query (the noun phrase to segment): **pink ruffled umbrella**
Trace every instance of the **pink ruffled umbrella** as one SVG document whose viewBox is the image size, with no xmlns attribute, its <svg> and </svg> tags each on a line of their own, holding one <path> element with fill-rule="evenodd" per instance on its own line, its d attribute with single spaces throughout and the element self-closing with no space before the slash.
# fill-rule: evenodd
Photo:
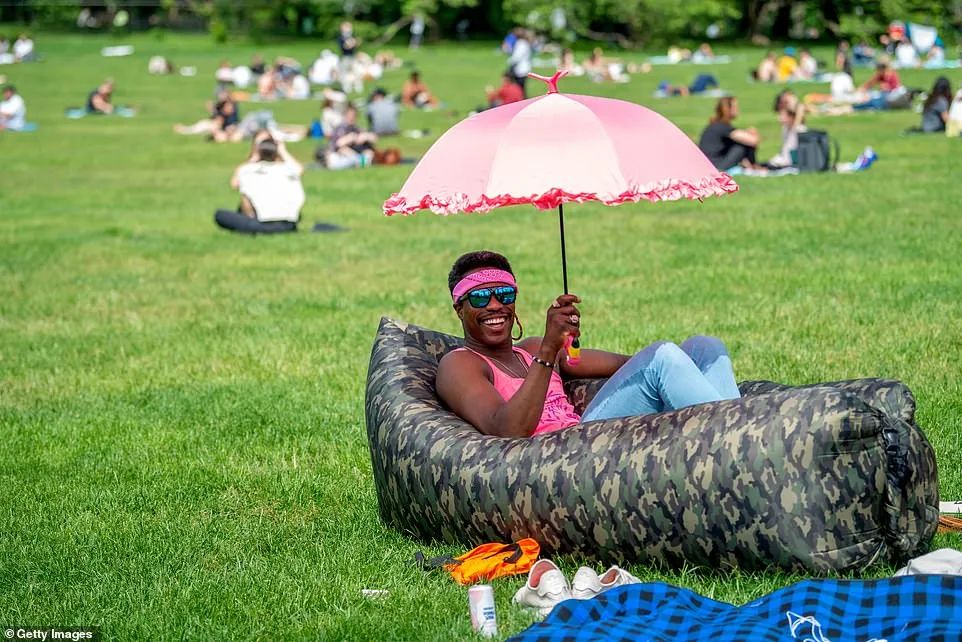
<svg viewBox="0 0 962 642">
<path fill-rule="evenodd" d="M 461 212 L 486 212 L 505 205 L 531 204 L 540 209 L 558 208 L 564 290 L 568 293 L 563 216 L 563 203 L 597 201 L 611 206 L 628 202 L 697 199 L 734 192 L 739 188 L 729 175 L 718 171 L 691 140 L 672 123 L 652 110 L 626 101 L 558 92 L 557 81 L 567 73 L 559 70 L 550 78 L 529 74 L 549 84 L 547 94 L 478 113 L 453 126 L 427 151 L 399 192 L 383 203 L 384 214 L 411 214 L 424 208 L 443 215 Z"/>
</svg>

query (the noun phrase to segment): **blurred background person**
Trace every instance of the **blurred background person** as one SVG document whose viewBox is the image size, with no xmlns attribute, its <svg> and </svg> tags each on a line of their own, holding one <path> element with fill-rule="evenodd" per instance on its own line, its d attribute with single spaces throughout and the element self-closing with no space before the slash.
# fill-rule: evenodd
<svg viewBox="0 0 962 642">
<path fill-rule="evenodd" d="M 114 83 L 112 79 L 107 79 L 88 95 L 85 108 L 88 113 L 99 114 L 110 114 L 114 112 L 114 106 L 112 103 L 112 95 L 114 88 Z"/>
<path fill-rule="evenodd" d="M 739 115 L 737 98 L 729 96 L 721 98 L 716 105 L 715 112 L 708 125 L 701 135 L 698 147 L 719 170 L 726 170 L 739 165 L 748 168 L 756 168 L 756 151 L 761 139 L 755 128 L 736 129 L 731 122 Z"/>
<path fill-rule="evenodd" d="M 388 97 L 386 91 L 382 88 L 376 88 L 372 94 L 366 110 L 369 126 L 369 130 L 378 136 L 393 135 L 399 133 L 399 120 L 400 107 L 395 101 Z"/>
<path fill-rule="evenodd" d="M 0 101 L 0 130 L 19 131 L 23 130 L 26 124 L 26 108 L 24 100 L 17 92 L 13 85 L 7 83 L 2 90 L 2 101 Z"/>
<path fill-rule="evenodd" d="M 943 76 L 937 79 L 923 104 L 921 123 L 921 131 L 929 133 L 944 132 L 949 118 L 949 111 L 952 100 L 952 91 L 949 79 Z"/>
<path fill-rule="evenodd" d="M 488 85 L 485 90 L 489 108 L 497 107 L 502 105 L 520 101 L 524 99 L 523 92 L 521 88 L 516 82 L 511 72 L 507 71 L 502 75 L 502 85 L 497 89 Z"/>
<path fill-rule="evenodd" d="M 237 210 L 218 210 L 215 215 L 215 221 L 218 226 L 231 231 L 248 234 L 270 234 L 296 231 L 301 209 L 305 201 L 305 195 L 301 180 L 303 166 L 290 155 L 282 141 L 276 140 L 267 129 L 255 133 L 249 158 L 236 168 L 231 179 L 231 187 L 240 192 L 240 203 Z"/>
<path fill-rule="evenodd" d="M 406 106 L 414 107 L 423 109 L 436 107 L 439 103 L 438 99 L 431 93 L 429 87 L 422 81 L 419 71 L 412 71 L 409 77 L 402 86 L 401 93 L 401 102 Z"/>
</svg>

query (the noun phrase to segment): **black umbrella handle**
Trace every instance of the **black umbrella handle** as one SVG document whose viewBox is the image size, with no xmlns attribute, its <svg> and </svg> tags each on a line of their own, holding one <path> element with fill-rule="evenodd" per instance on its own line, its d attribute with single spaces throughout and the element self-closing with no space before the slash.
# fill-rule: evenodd
<svg viewBox="0 0 962 642">
<path fill-rule="evenodd" d="M 563 205 L 559 204 L 558 208 L 559 212 L 559 225 L 561 244 L 561 252 L 564 294 L 568 294 L 568 284 L 566 264 L 566 250 L 563 211 Z M 569 344 L 566 344 L 567 360 L 570 365 L 577 365 L 580 361 L 580 343 L 578 338 L 574 338 Z"/>
<path fill-rule="evenodd" d="M 563 205 L 559 204 L 558 208 L 559 214 L 559 223 L 561 246 L 561 255 L 563 279 L 563 288 L 564 294 L 568 294 L 568 284 L 566 264 L 566 250 L 565 233 L 563 213 Z"/>
</svg>

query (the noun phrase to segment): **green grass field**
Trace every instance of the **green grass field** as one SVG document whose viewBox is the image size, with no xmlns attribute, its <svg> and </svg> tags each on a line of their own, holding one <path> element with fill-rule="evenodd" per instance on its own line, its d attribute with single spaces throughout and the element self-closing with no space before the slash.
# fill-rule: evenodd
<svg viewBox="0 0 962 642">
<path fill-rule="evenodd" d="M 241 239 L 214 227 L 213 210 L 237 203 L 227 181 L 248 146 L 216 145 L 172 134 L 171 125 L 201 118 L 218 60 L 286 53 L 308 63 L 328 41 L 215 47 L 207 37 L 124 38 L 39 35 L 43 63 L 0 68 L 23 94 L 39 132 L 0 137 L 0 625 L 99 625 L 109 639 L 466 639 L 471 635 L 465 590 L 442 574 L 425 575 L 410 563 L 415 552 L 456 553 L 467 548 L 417 543 L 379 523 L 364 424 L 363 395 L 370 346 L 381 315 L 452 332 L 459 331 L 446 291 L 446 270 L 461 252 L 488 247 L 509 254 L 524 286 L 518 312 L 531 333 L 547 303 L 561 290 L 555 215 L 520 206 L 482 216 L 384 218 L 379 206 L 406 178 L 410 166 L 339 173 L 308 172 L 304 222 L 329 221 L 350 228 L 346 233 Z M 962 140 L 900 135 L 919 115 L 903 112 L 811 120 L 839 139 L 844 161 L 871 144 L 881 158 L 867 173 L 741 180 L 739 194 L 705 201 L 567 209 L 571 289 L 583 296 L 585 344 L 629 353 L 660 337 L 679 341 L 693 333 L 717 334 L 729 342 L 739 379 L 769 378 L 794 384 L 866 376 L 899 377 L 917 393 L 919 422 L 937 451 L 943 497 L 962 498 L 962 217 Z M 395 142 L 409 155 L 421 155 L 433 139 L 483 100 L 482 87 L 497 82 L 502 62 L 488 43 L 434 47 L 401 56 L 413 60 L 449 108 L 435 113 L 403 113 L 402 129 L 430 127 L 431 138 Z M 710 115 L 712 99 L 650 99 L 658 80 L 690 81 L 694 69 L 662 66 L 626 85 L 599 86 L 580 78 L 562 82 L 564 90 L 625 98 L 654 107 L 695 137 Z M 695 567 L 670 571 L 639 565 L 630 568 L 642 579 L 670 581 L 718 599 L 741 603 L 798 579 L 781 573 L 752 574 Z M 746 73 L 762 52 L 725 48 L 737 61 L 712 68 L 743 105 L 740 123 L 762 129 L 766 158 L 777 151 L 778 128 L 771 107 L 776 88 L 749 84 Z M 62 115 L 108 74 L 117 80 L 116 102 L 139 107 L 138 117 L 68 120 Z M 495 582 L 500 632 L 506 636 L 524 629 L 532 619 L 509 603 L 521 577 Z M 196 78 L 148 76 L 146 60 L 156 53 L 199 68 Z M 272 105 L 280 122 L 308 123 L 319 108 L 315 101 Z M 102 45 L 135 44 L 131 58 L 101 58 Z M 904 72 L 906 84 L 929 88 L 936 72 Z M 381 84 L 396 92 L 406 73 L 395 70 Z M 314 143 L 292 144 L 294 155 L 309 161 Z M 389 589 L 385 600 L 364 599 L 361 588 Z M 938 536 L 936 545 L 962 548 L 962 537 Z M 584 560 L 565 558 L 562 565 L 571 572 Z M 826 85 L 800 85 L 800 91 L 825 91 Z"/>
</svg>

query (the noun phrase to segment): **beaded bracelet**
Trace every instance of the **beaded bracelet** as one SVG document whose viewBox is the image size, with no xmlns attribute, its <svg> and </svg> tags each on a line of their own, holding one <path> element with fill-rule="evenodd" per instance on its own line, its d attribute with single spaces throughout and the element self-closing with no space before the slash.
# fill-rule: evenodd
<svg viewBox="0 0 962 642">
<path fill-rule="evenodd" d="M 542 359 L 536 356 L 532 356 L 532 361 L 549 369 L 553 370 L 555 366 L 554 364 L 548 361 Z"/>
</svg>

